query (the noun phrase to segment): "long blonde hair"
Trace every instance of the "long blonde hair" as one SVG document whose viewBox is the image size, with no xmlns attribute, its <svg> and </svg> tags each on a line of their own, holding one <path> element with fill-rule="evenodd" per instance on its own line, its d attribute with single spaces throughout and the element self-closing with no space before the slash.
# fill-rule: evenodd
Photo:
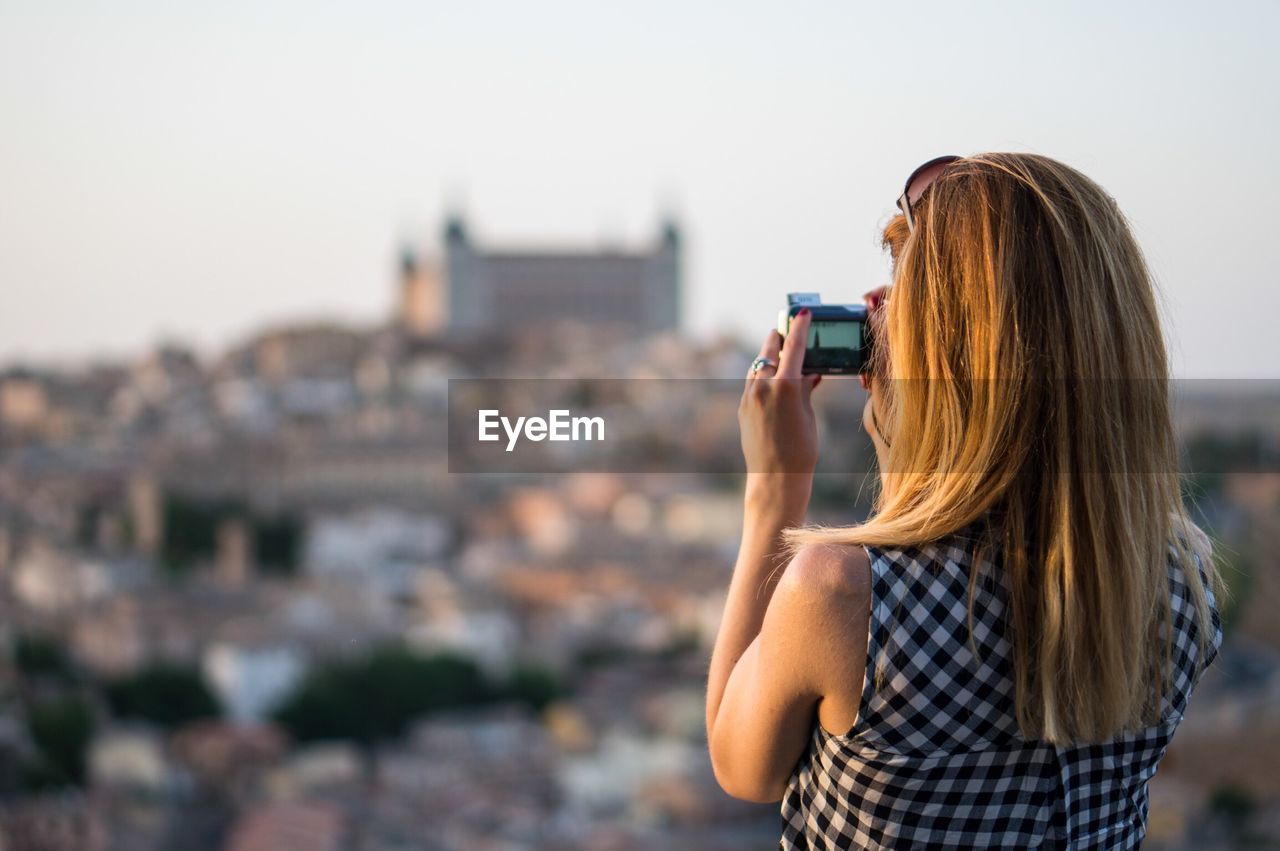
<svg viewBox="0 0 1280 851">
<path fill-rule="evenodd" d="M 1114 199 L 1082 173 L 1044 156 L 1000 153 L 967 157 L 948 168 L 913 209 L 914 233 L 898 215 L 883 236 L 894 257 L 894 282 L 880 321 L 876 390 L 887 414 L 880 421 L 890 440 L 875 513 L 856 527 L 789 529 L 787 541 L 895 546 L 924 545 L 980 519 L 1007 580 L 1016 713 L 1023 735 L 1059 744 L 1099 740 L 1158 721 L 1171 639 L 1168 558 L 1180 560 L 1197 612 L 1202 642 L 1211 637 L 1208 596 L 1195 562 L 1198 554 L 1211 584 L 1217 574 L 1182 506 L 1168 384 L 1168 365 L 1154 290 L 1144 259 Z"/>
</svg>

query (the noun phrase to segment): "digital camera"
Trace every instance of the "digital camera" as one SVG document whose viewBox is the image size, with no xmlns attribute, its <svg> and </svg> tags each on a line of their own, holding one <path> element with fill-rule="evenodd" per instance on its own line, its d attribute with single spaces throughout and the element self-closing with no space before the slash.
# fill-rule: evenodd
<svg viewBox="0 0 1280 851">
<path fill-rule="evenodd" d="M 807 374 L 853 375 L 867 370 L 870 360 L 872 340 L 868 312 L 866 305 L 823 305 L 818 293 L 791 293 L 787 295 L 788 306 L 779 312 L 778 331 L 785 338 L 789 330 L 791 320 L 805 307 L 812 313 L 802 373 Z"/>
</svg>

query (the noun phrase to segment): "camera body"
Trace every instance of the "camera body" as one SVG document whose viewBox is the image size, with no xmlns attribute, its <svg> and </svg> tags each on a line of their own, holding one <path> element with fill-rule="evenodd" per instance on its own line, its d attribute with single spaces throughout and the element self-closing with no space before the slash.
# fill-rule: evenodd
<svg viewBox="0 0 1280 851">
<path fill-rule="evenodd" d="M 778 331 L 784 338 L 789 330 L 791 319 L 803 309 L 809 308 L 811 319 L 805 356 L 802 370 L 803 374 L 850 375 L 864 373 L 870 362 L 872 340 L 867 306 L 861 304 L 853 305 L 822 304 L 818 293 L 791 293 L 787 295 L 788 306 L 779 312 Z"/>
</svg>

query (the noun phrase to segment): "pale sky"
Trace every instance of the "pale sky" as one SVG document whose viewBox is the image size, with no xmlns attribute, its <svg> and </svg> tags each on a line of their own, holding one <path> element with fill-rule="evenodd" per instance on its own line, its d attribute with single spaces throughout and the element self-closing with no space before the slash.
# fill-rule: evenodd
<svg viewBox="0 0 1280 851">
<path fill-rule="evenodd" d="M 480 243 L 583 243 L 648 240 L 665 208 L 677 211 L 687 236 L 685 317 L 690 330 L 763 336 L 788 290 L 821 291 L 828 300 L 854 300 L 887 275 L 876 238 L 910 169 L 934 154 L 1023 149 L 1060 158 L 1101 182 L 1129 215 L 1162 289 L 1177 374 L 1198 377 L 1280 377 L 1280 290 L 1275 264 L 1280 184 L 1279 2 L 1056 3 L 955 3 L 541 2 L 19 3 L 0 1 L 0 360 L 61 361 L 140 352 L 161 339 L 183 339 L 209 350 L 266 325 L 303 317 L 372 321 L 391 310 L 397 247 L 407 239 L 432 245 L 445 210 L 460 207 Z"/>
</svg>

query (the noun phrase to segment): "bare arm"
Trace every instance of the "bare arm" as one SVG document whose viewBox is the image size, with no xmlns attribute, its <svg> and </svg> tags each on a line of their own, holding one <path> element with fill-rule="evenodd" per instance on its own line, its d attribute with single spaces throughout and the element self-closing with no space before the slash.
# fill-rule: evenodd
<svg viewBox="0 0 1280 851">
<path fill-rule="evenodd" d="M 776 331 L 770 331 L 760 350 L 760 357 L 773 365 L 749 373 L 738 413 L 744 456 L 747 469 L 743 535 L 711 661 L 707 697 L 707 726 L 710 733 L 730 672 L 759 633 L 773 590 L 770 575 L 782 568 L 781 533 L 785 528 L 803 523 L 809 501 L 816 458 L 816 426 L 809 397 L 816 382 L 800 377 L 810 317 L 804 312 L 796 318 L 786 344 Z"/>
<path fill-rule="evenodd" d="M 816 650 L 819 644 L 831 645 L 831 616 L 822 606 L 836 599 L 829 583 L 839 572 L 829 570 L 829 553 L 820 558 L 801 553 L 782 571 L 781 531 L 804 522 L 816 459 L 816 426 L 809 397 L 818 380 L 800 375 L 810 316 L 803 313 L 794 320 L 786 344 L 772 331 L 761 348 L 761 356 L 776 364 L 749 376 L 739 413 L 747 475 L 744 532 L 708 674 L 706 717 L 711 760 L 720 784 L 733 795 L 752 800 L 778 800 L 811 730 L 814 712 L 828 686 L 828 658 Z"/>
<path fill-rule="evenodd" d="M 806 547 L 788 564 L 767 605 L 758 635 L 753 636 L 741 657 L 730 663 L 722 658 L 720 663 L 729 669 L 714 712 L 708 704 L 708 739 L 713 768 L 722 787 L 733 796 L 760 802 L 778 801 L 814 727 L 816 710 L 826 695 L 858 689 L 864 673 L 870 591 L 869 570 L 865 552 L 860 548 L 832 547 Z M 717 639 L 717 653 L 723 640 Z"/>
<path fill-rule="evenodd" d="M 832 705 L 846 721 L 850 710 L 856 715 L 865 669 L 870 607 L 870 569 L 865 549 L 852 547 L 804 548 L 779 575 L 781 530 L 804 522 L 816 457 L 816 431 L 809 397 L 817 381 L 800 374 L 810 318 L 802 313 L 794 322 L 784 347 L 775 333 L 767 338 L 760 355 L 778 361 L 776 377 L 790 380 L 770 382 L 749 377 L 739 414 L 748 473 L 743 537 L 709 671 L 706 712 L 709 749 L 717 779 L 730 794 L 753 801 L 779 800 L 825 699 L 841 695 Z M 863 414 L 883 472 L 889 448 L 873 416 L 879 399 L 872 382 L 863 375 L 863 385 L 870 394 Z M 866 294 L 869 310 L 876 311 L 887 291 L 883 287 Z M 773 370 L 767 367 L 759 374 L 767 379 Z"/>
<path fill-rule="evenodd" d="M 799 517 L 773 516 L 751 504 L 752 497 L 749 493 L 743 534 L 709 668 L 706 709 L 708 737 L 710 742 L 727 684 L 735 667 L 752 646 L 760 632 L 769 605 L 782 570 L 781 532 L 786 527 L 801 524 L 808 494 L 803 497 Z"/>
</svg>

